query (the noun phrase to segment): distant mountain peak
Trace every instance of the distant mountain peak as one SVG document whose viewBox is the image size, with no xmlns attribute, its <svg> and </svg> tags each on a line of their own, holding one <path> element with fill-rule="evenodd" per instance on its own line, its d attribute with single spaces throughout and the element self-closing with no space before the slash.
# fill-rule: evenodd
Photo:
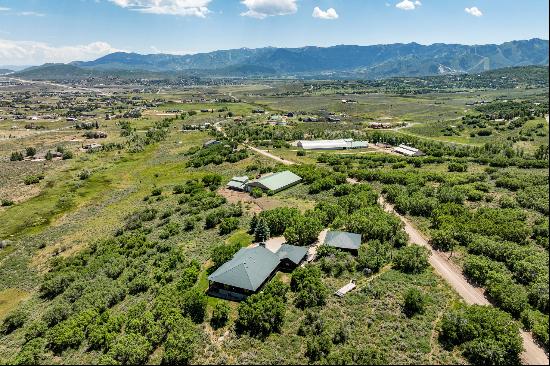
<svg viewBox="0 0 550 366">
<path fill-rule="evenodd" d="M 142 70 L 150 72 L 180 72 L 188 70 L 216 71 L 216 73 L 235 72 L 253 73 L 270 76 L 301 76 L 322 75 L 328 73 L 335 75 L 344 73 L 348 75 L 359 74 L 364 78 L 383 78 L 397 76 L 418 76 L 454 73 L 478 72 L 507 67 L 531 65 L 548 65 L 548 40 L 535 38 L 528 40 L 517 40 L 500 44 L 468 45 L 438 43 L 423 45 L 415 42 L 365 46 L 351 45 L 340 45 L 328 47 L 309 46 L 297 48 L 278 48 L 274 47 L 233 49 L 187 55 L 156 54 L 142 55 L 137 53 L 115 52 L 90 62 L 72 62 L 70 65 L 84 69 L 93 70 Z"/>
</svg>

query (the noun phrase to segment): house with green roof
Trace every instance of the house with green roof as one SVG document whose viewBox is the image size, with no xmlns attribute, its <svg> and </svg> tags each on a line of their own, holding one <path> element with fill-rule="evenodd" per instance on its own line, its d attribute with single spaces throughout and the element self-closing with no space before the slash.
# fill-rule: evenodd
<svg viewBox="0 0 550 366">
<path fill-rule="evenodd" d="M 307 248 L 302 248 L 284 244 L 276 253 L 272 252 L 263 245 L 241 249 L 234 255 L 232 259 L 222 265 L 208 277 L 209 283 L 208 295 L 239 301 L 244 299 L 248 296 L 260 291 L 276 273 L 279 268 L 292 270 L 302 263 L 307 253 Z"/>
<path fill-rule="evenodd" d="M 302 181 L 302 178 L 295 174 L 289 171 L 283 171 L 271 175 L 265 176 L 261 178 L 248 183 L 247 186 L 249 192 L 254 188 L 259 188 L 265 191 L 271 191 L 276 193 L 298 184 Z"/>
<path fill-rule="evenodd" d="M 335 248 L 351 252 L 354 254 L 357 254 L 362 242 L 360 234 L 351 233 L 347 232 L 339 231 L 329 231 L 326 236 L 324 243 L 324 245 Z"/>
</svg>

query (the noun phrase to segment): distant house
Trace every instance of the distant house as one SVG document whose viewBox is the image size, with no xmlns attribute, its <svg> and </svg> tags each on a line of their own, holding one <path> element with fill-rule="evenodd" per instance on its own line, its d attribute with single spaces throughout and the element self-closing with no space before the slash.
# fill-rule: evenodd
<svg viewBox="0 0 550 366">
<path fill-rule="evenodd" d="M 100 150 L 101 150 L 103 145 L 101 144 L 95 143 L 91 143 L 93 144 L 88 144 L 83 146 L 83 149 L 89 152 Z"/>
<path fill-rule="evenodd" d="M 319 122 L 319 119 L 315 117 L 307 117 L 302 120 L 304 122 Z"/>
<path fill-rule="evenodd" d="M 250 248 L 242 248 L 234 255 L 232 259 L 222 265 L 208 277 L 209 283 L 209 295 L 235 300 L 242 300 L 248 296 L 260 291 L 276 273 L 278 269 L 287 270 L 292 270 L 302 263 L 307 253 L 307 248 L 283 244 L 276 253 L 274 253 L 262 245 Z"/>
<path fill-rule="evenodd" d="M 305 150 L 344 150 L 349 149 L 368 148 L 368 143 L 365 141 L 355 141 L 352 139 L 340 139 L 336 140 L 302 140 L 298 142 L 297 146 Z"/>
<path fill-rule="evenodd" d="M 251 191 L 253 187 L 254 188 L 259 188 L 265 191 L 272 191 L 276 193 L 286 189 L 297 184 L 301 182 L 302 178 L 295 174 L 289 171 L 281 172 L 266 176 L 248 183 L 247 186 L 247 191 Z"/>
<path fill-rule="evenodd" d="M 245 191 L 246 189 L 247 183 L 249 182 L 249 178 L 248 176 L 245 176 L 241 177 L 234 177 L 228 182 L 227 187 L 227 188 L 238 191 Z"/>
<path fill-rule="evenodd" d="M 299 266 L 305 259 L 308 252 L 308 247 L 301 247 L 285 244 L 284 243 L 276 253 L 279 256 L 281 269 L 286 270 L 292 270 Z"/>
<path fill-rule="evenodd" d="M 394 147 L 394 151 L 400 154 L 411 157 L 420 156 L 426 155 L 423 152 L 415 148 L 402 144 L 395 148 Z"/>
<path fill-rule="evenodd" d="M 203 147 L 208 147 L 214 145 L 220 144 L 220 141 L 216 140 L 210 140 L 206 142 L 203 145 Z"/>
<path fill-rule="evenodd" d="M 361 235 L 353 233 L 338 231 L 329 231 L 326 236 L 325 240 L 324 245 L 335 248 L 347 251 L 357 255 L 359 249 L 361 245 Z"/>
<path fill-rule="evenodd" d="M 376 122 L 372 122 L 370 123 L 369 123 L 368 127 L 374 129 L 388 129 L 392 127 L 393 126 L 389 123 Z"/>
</svg>

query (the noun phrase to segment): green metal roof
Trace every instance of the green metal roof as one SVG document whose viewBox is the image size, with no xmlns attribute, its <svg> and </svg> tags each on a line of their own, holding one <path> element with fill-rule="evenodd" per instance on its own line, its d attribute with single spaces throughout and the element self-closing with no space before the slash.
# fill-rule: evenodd
<svg viewBox="0 0 550 366">
<path fill-rule="evenodd" d="M 243 248 L 237 252 L 231 260 L 225 263 L 209 276 L 207 280 L 235 287 L 252 291 L 256 291 L 274 271 L 278 266 L 280 261 L 278 256 L 262 246 L 251 248 Z"/>
<path fill-rule="evenodd" d="M 279 249 L 276 254 L 278 255 L 281 260 L 288 259 L 294 263 L 299 264 L 303 259 L 306 255 L 308 251 L 308 247 L 300 247 L 287 244 L 283 244 Z"/>
<path fill-rule="evenodd" d="M 231 181 L 228 182 L 227 187 L 232 188 L 239 190 L 245 190 L 246 186 L 246 184 L 249 180 L 250 179 L 246 176 L 242 176 L 244 177 L 233 177 Z"/>
<path fill-rule="evenodd" d="M 302 178 L 295 174 L 289 171 L 284 171 L 268 176 L 264 177 L 249 183 L 250 186 L 263 188 L 267 190 L 278 191 L 290 186 L 296 184 L 302 180 Z"/>
<path fill-rule="evenodd" d="M 327 233 L 324 244 L 332 247 L 344 249 L 358 250 L 361 245 L 361 235 L 359 234 L 345 232 L 339 231 L 331 231 Z"/>
</svg>

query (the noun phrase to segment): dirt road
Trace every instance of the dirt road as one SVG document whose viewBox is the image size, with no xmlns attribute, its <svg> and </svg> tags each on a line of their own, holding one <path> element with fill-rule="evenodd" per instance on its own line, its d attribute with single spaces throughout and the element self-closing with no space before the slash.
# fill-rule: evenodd
<svg viewBox="0 0 550 366">
<path fill-rule="evenodd" d="M 264 150 L 258 149 L 249 145 L 244 145 L 249 149 L 258 153 L 274 160 L 285 165 L 294 165 L 297 163 L 287 160 L 286 160 L 270 153 L 269 152 Z"/>
<path fill-rule="evenodd" d="M 429 261 L 439 275 L 453 287 L 453 288 L 464 300 L 468 304 L 487 305 L 491 305 L 485 296 L 482 289 L 472 286 L 466 279 L 459 268 L 450 261 L 444 253 L 438 252 L 432 249 L 427 240 L 406 218 L 396 212 L 391 204 L 387 203 L 381 195 L 378 202 L 385 211 L 394 214 L 401 219 L 405 226 L 405 230 L 408 234 L 411 242 L 426 247 L 432 252 Z M 528 365 L 548 365 L 549 361 L 548 357 L 542 348 L 535 343 L 530 333 L 521 330 L 521 336 L 523 340 L 524 351 L 521 355 L 522 363 Z M 286 165 L 293 165 L 297 163 L 283 159 L 263 150 L 247 146 L 252 150 Z M 348 177 L 347 181 L 352 184 L 359 184 L 357 180 Z"/>
</svg>

